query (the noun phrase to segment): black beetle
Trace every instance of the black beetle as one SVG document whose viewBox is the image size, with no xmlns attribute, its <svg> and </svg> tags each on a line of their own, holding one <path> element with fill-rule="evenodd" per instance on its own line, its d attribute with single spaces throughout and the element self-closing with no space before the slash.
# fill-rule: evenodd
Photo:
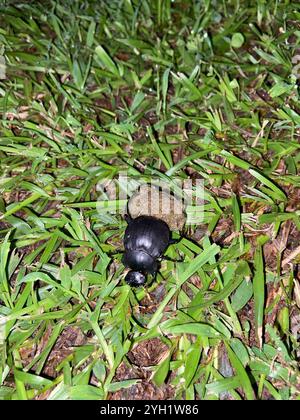
<svg viewBox="0 0 300 420">
<path fill-rule="evenodd" d="M 129 271 L 124 280 L 131 286 L 136 287 L 143 285 L 146 281 L 146 276 L 148 273 L 154 276 L 158 269 L 158 260 L 163 254 L 169 245 L 175 241 L 171 241 L 171 233 L 167 224 L 161 220 L 151 216 L 140 216 L 134 219 L 132 219 L 128 216 L 126 218 L 128 225 L 125 232 L 124 241 L 125 253 L 124 251 L 123 262 L 125 266 L 131 268 L 132 271 Z"/>
</svg>

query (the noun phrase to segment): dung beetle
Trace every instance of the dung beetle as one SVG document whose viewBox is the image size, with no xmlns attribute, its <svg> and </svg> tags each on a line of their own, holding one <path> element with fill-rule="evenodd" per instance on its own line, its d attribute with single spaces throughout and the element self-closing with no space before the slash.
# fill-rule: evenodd
<svg viewBox="0 0 300 420">
<path fill-rule="evenodd" d="M 125 232 L 124 241 L 125 253 L 124 251 L 123 262 L 125 266 L 130 268 L 133 271 L 129 271 L 125 278 L 126 283 L 133 287 L 137 287 L 145 284 L 147 274 L 155 275 L 158 269 L 158 260 L 163 254 L 169 245 L 174 242 L 171 238 L 171 233 L 167 224 L 161 220 L 151 216 L 142 216 L 132 219 L 127 215 L 125 218 L 128 224 Z"/>
</svg>

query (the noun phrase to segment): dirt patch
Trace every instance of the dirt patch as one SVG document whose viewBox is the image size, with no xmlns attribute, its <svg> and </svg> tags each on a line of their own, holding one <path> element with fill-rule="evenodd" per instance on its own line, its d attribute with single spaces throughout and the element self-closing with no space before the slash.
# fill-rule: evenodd
<svg viewBox="0 0 300 420">
<path fill-rule="evenodd" d="M 141 367 L 122 362 L 118 368 L 114 380 L 117 381 L 121 381 L 131 379 L 137 379 L 139 382 L 131 387 L 123 389 L 109 395 L 108 399 L 113 400 L 169 400 L 174 398 L 174 388 L 169 384 L 165 384 L 158 388 L 151 380 L 152 371 L 146 367 Z M 142 347 L 138 346 L 140 352 L 142 351 Z"/>
<path fill-rule="evenodd" d="M 57 367 L 65 358 L 73 352 L 75 347 L 85 344 L 88 338 L 84 335 L 79 327 L 67 326 L 62 332 L 58 338 L 49 355 L 45 364 L 42 374 L 52 378 L 58 377 Z M 38 344 L 30 346 L 24 346 L 20 351 L 21 358 L 25 368 L 32 360 L 44 350 L 51 336 L 52 330 L 49 326 L 45 331 L 41 339 Z M 31 368 L 34 372 L 35 367 Z"/>
<path fill-rule="evenodd" d="M 43 374 L 48 375 L 46 376 L 55 378 L 58 374 L 56 369 L 59 364 L 69 355 L 74 351 L 74 347 L 81 346 L 87 342 L 87 338 L 78 327 L 69 326 L 64 329 L 60 336 L 58 338 L 52 350 L 49 355 L 47 362 L 43 370 Z"/>
<path fill-rule="evenodd" d="M 150 340 L 146 340 L 140 343 L 133 349 L 128 353 L 128 358 L 134 365 L 143 367 L 147 367 L 151 366 L 156 365 L 165 357 L 169 350 L 167 345 L 163 343 L 160 339 L 156 338 Z"/>
</svg>

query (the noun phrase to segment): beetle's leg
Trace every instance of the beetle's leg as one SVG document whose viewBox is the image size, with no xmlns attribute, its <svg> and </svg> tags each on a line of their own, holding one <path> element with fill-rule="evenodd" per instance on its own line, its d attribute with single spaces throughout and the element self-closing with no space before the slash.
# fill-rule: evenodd
<svg viewBox="0 0 300 420">
<path fill-rule="evenodd" d="M 155 282 L 156 282 L 157 276 L 158 271 L 157 270 L 155 271 L 151 271 L 153 272 L 149 273 L 152 277 L 151 282 L 151 284 Z"/>
<path fill-rule="evenodd" d="M 167 256 L 163 256 L 162 259 L 172 262 L 183 262 L 184 260 L 185 259 L 181 259 L 179 260 L 173 259 Z"/>
<path fill-rule="evenodd" d="M 150 274 L 154 277 L 156 277 L 156 274 L 158 270 L 158 265 L 156 261 L 153 263 L 153 267 L 151 271 L 149 271 L 149 275 Z"/>
<path fill-rule="evenodd" d="M 132 219 L 130 215 L 128 214 L 126 214 L 125 213 L 124 218 L 128 225 L 132 222 Z"/>
<path fill-rule="evenodd" d="M 163 276 L 164 275 L 160 272 L 162 271 L 158 271 L 157 273 L 156 271 L 155 277 L 155 281 L 158 275 L 159 275 L 164 282 L 168 281 L 167 280 L 167 278 Z M 161 280 L 159 280 L 161 279 L 157 280 L 158 285 L 159 284 Z"/>
<path fill-rule="evenodd" d="M 169 245 L 176 244 L 180 242 L 182 238 L 182 235 L 180 234 L 179 238 L 174 238 L 170 237 L 169 241 Z"/>
<path fill-rule="evenodd" d="M 116 255 L 120 254 L 124 254 L 124 249 L 117 249 L 119 250 L 111 251 L 107 252 L 107 255 L 110 257 L 114 257 Z"/>
</svg>

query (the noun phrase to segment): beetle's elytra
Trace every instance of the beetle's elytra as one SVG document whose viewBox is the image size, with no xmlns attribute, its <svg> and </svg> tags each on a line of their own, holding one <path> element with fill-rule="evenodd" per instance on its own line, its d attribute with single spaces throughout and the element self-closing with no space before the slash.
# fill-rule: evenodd
<svg viewBox="0 0 300 420">
<path fill-rule="evenodd" d="M 171 234 L 168 225 L 163 221 L 151 216 L 140 216 L 134 219 L 127 217 L 128 225 L 125 232 L 124 241 L 125 252 L 123 258 L 124 265 L 132 270 L 126 276 L 125 281 L 130 285 L 136 287 L 143 285 L 146 281 L 146 276 L 148 273 L 154 275 L 158 269 L 158 264 L 157 259 L 162 256 L 170 243 L 171 239 Z"/>
</svg>

